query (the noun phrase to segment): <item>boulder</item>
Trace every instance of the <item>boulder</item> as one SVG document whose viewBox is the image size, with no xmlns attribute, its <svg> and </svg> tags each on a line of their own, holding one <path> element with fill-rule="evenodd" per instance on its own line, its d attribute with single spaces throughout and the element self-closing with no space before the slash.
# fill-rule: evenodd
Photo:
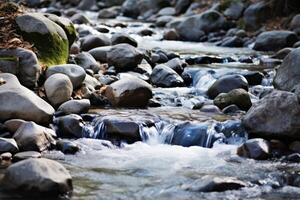
<svg viewBox="0 0 300 200">
<path fill-rule="evenodd" d="M 58 111 L 60 111 L 67 115 L 70 114 L 78 114 L 87 113 L 89 109 L 91 104 L 90 105 L 90 100 L 86 99 L 81 99 L 83 100 L 71 100 L 64 103 L 58 108 Z"/>
<path fill-rule="evenodd" d="M 58 140 L 56 145 L 56 149 L 64 153 L 65 154 L 73 154 L 77 153 L 80 149 L 80 147 L 75 143 L 71 141 L 67 140 Z"/>
<path fill-rule="evenodd" d="M 188 9 L 192 2 L 192 0 L 179 0 L 177 1 L 176 2 L 175 7 L 176 15 L 182 14 L 183 13 Z"/>
<path fill-rule="evenodd" d="M 86 52 L 82 52 L 75 56 L 75 58 L 74 58 L 77 65 L 78 65 L 86 70 L 91 69 L 94 73 L 98 73 L 100 69 L 100 65 L 90 53 Z"/>
<path fill-rule="evenodd" d="M 51 121 L 54 113 L 54 109 L 46 102 L 40 98 L 34 93 L 21 85 L 16 77 L 12 74 L 2 73 L 0 77 L 5 83 L 0 86 L 0 120 L 5 121 L 11 119 L 21 119 L 35 122 L 39 124 L 43 124 L 48 125 Z"/>
<path fill-rule="evenodd" d="M 0 136 L 0 154 L 8 152 L 14 154 L 18 152 L 19 150 L 18 146 L 15 140 L 13 139 L 1 138 Z"/>
<path fill-rule="evenodd" d="M 111 51 L 112 47 L 110 46 L 104 46 L 106 47 L 101 47 L 95 48 L 90 50 L 89 52 L 95 59 L 95 60 L 100 62 L 101 63 L 106 63 L 107 61 L 107 53 Z"/>
<path fill-rule="evenodd" d="M 227 93 L 231 91 L 231 90 L 238 89 L 240 88 L 245 90 L 248 91 L 248 83 L 246 79 L 243 76 L 239 75 L 226 75 L 222 77 L 214 82 L 212 86 L 208 89 L 207 94 L 209 97 L 209 98 L 213 99 L 221 93 Z"/>
<path fill-rule="evenodd" d="M 54 74 L 63 74 L 67 76 L 68 76 L 72 83 L 74 89 L 79 88 L 77 87 L 81 86 L 82 82 L 85 80 L 86 74 L 85 70 L 81 67 L 77 65 L 73 64 L 66 64 L 62 65 L 55 65 L 48 68 L 46 72 L 46 77 L 48 78 Z"/>
<path fill-rule="evenodd" d="M 146 82 L 138 78 L 131 76 L 130 77 L 121 79 L 113 83 L 107 87 L 105 91 L 105 95 L 113 106 L 128 107 L 145 107 L 148 103 L 149 99 L 153 98 L 152 97 L 152 86 Z"/>
<path fill-rule="evenodd" d="M 256 103 L 251 108 L 244 117 L 242 121 L 243 124 L 247 130 L 251 137 L 272 138 L 285 139 L 283 140 L 292 139 L 299 139 L 300 124 L 299 120 L 300 112 L 300 108 L 298 98 L 296 94 L 289 92 L 283 91 L 279 91 L 275 90 Z"/>
<path fill-rule="evenodd" d="M 69 77 L 63 74 L 53 74 L 53 75 L 49 77 L 46 81 L 44 85 L 45 91 L 48 99 L 51 103 L 52 105 L 56 107 L 69 100 L 70 100 L 73 90 L 73 86 L 71 81 L 70 81 Z"/>
<path fill-rule="evenodd" d="M 228 7 L 223 9 L 225 9 L 224 12 L 223 12 L 226 17 L 230 19 L 237 20 L 241 17 L 245 8 L 245 4 L 241 1 L 227 1 L 229 5 L 225 5 L 225 7 Z"/>
<path fill-rule="evenodd" d="M 277 69 L 276 74 L 274 78 L 273 84 L 276 89 L 290 91 L 297 85 L 300 84 L 300 73 L 299 69 L 300 63 L 300 48 L 297 48 L 287 55 L 283 61 L 283 62 L 279 68 Z"/>
<path fill-rule="evenodd" d="M 289 28 L 293 31 L 299 34 L 300 32 L 300 14 L 296 14 L 298 15 L 295 15 L 290 23 Z"/>
<path fill-rule="evenodd" d="M 112 45 L 115 45 L 124 43 L 129 44 L 135 47 L 139 46 L 138 45 L 137 41 L 133 38 L 127 34 L 125 33 L 116 33 L 112 35 L 111 41 Z"/>
<path fill-rule="evenodd" d="M 47 159 L 42 158 L 38 159 L 33 159 L 31 158 L 14 164 L 7 168 L 2 181 L 5 190 L 18 192 L 25 195 L 31 196 L 56 197 L 67 194 L 67 193 L 72 191 L 72 178 L 67 170 L 58 162 Z"/>
<path fill-rule="evenodd" d="M 237 152 L 238 155 L 243 157 L 250 158 L 257 160 L 264 160 L 269 158 L 271 153 L 270 146 L 269 142 L 263 139 L 249 139 L 251 140 L 247 140 L 245 143 L 238 147 Z"/>
<path fill-rule="evenodd" d="M 172 69 L 180 75 L 183 73 L 184 69 L 187 65 L 187 63 L 179 58 L 175 58 L 170 60 L 166 63 L 164 64 L 166 65 Z"/>
<path fill-rule="evenodd" d="M 200 41 L 201 37 L 208 33 L 221 30 L 223 29 L 227 29 L 227 25 L 226 20 L 219 12 L 211 10 L 212 11 L 207 11 L 201 14 L 196 15 L 189 17 L 184 20 L 178 25 L 176 29 L 182 40 L 193 41 Z"/>
<path fill-rule="evenodd" d="M 38 55 L 39 59 L 43 64 L 47 66 L 51 65 L 64 64 L 67 62 L 69 54 L 69 43 L 67 35 L 64 31 L 60 26 L 49 19 L 42 14 L 38 13 L 26 13 L 16 17 L 16 22 L 19 32 L 23 37 L 26 40 L 33 44 L 38 51 Z"/>
<path fill-rule="evenodd" d="M 29 88 L 33 88 L 37 86 L 37 82 L 40 76 L 41 70 L 41 68 L 38 62 L 37 56 L 31 51 L 21 48 L 18 48 L 14 49 L 1 49 L 0 52 L 0 71 L 3 73 L 9 73 L 13 74 L 17 76 L 21 84 Z"/>
<path fill-rule="evenodd" d="M 172 69 L 166 65 L 162 64 L 155 66 L 152 72 L 151 77 L 151 83 L 159 87 L 177 87 L 184 86 L 184 80 Z"/>
<path fill-rule="evenodd" d="M 31 158 L 41 158 L 42 156 L 40 152 L 32 151 L 26 151 L 18 153 L 13 156 L 13 162 L 17 162 Z"/>
<path fill-rule="evenodd" d="M 26 121 L 19 119 L 13 119 L 5 121 L 5 123 L 4 124 L 6 129 L 11 133 L 15 133 L 22 124 L 26 123 Z"/>
<path fill-rule="evenodd" d="M 288 31 L 268 31 L 260 34 L 256 39 L 253 49 L 260 51 L 277 51 L 286 47 L 292 47 L 294 43 L 295 43 L 298 41 L 298 37 L 297 36 L 294 32 Z"/>
<path fill-rule="evenodd" d="M 107 60 L 108 64 L 113 66 L 120 70 L 128 70 L 136 68 L 142 61 L 144 57 L 142 52 L 138 50 L 134 47 L 128 44 L 119 44 L 114 46 L 113 46 L 107 54 Z"/>
<path fill-rule="evenodd" d="M 85 124 L 81 116 L 75 114 L 72 114 L 56 118 L 54 119 L 54 123 L 57 128 L 57 133 L 59 137 L 74 138 L 72 137 L 78 138 L 82 138 L 83 136 L 83 132 Z"/>
<path fill-rule="evenodd" d="M 121 11 L 121 7 L 117 6 L 113 6 L 115 7 L 104 8 L 106 9 L 101 9 L 98 14 L 98 18 L 100 19 L 104 19 L 102 18 L 106 19 L 115 18 L 120 15 Z"/>
<path fill-rule="evenodd" d="M 111 44 L 111 40 L 105 35 L 104 34 L 101 34 L 97 35 L 89 35 L 83 38 L 81 42 L 81 50 L 84 51 L 88 51 L 95 48 L 105 46 L 109 46 Z"/>
<path fill-rule="evenodd" d="M 248 111 L 252 105 L 251 101 L 250 96 L 247 91 L 246 91 L 243 89 L 234 89 L 227 93 L 222 93 L 217 96 L 214 100 L 214 104 L 220 108 L 220 109 L 224 109 L 226 107 L 231 105 L 235 105 L 239 107 L 241 110 Z"/>
<path fill-rule="evenodd" d="M 55 132 L 51 129 L 40 126 L 33 122 L 27 122 L 23 124 L 22 124 L 13 136 L 13 137 L 18 145 L 19 149 L 22 151 L 36 151 L 41 152 L 47 150 L 51 149 L 51 145 L 55 145 L 55 141 L 52 136 L 56 136 Z"/>
</svg>

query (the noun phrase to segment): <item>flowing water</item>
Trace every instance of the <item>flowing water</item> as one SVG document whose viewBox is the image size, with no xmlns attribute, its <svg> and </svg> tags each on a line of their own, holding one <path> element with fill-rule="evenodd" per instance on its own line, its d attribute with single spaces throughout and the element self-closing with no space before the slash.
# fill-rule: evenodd
<svg viewBox="0 0 300 200">
<path fill-rule="evenodd" d="M 270 84 L 273 68 L 269 66 L 263 66 L 254 60 L 254 64 L 230 63 L 191 66 L 186 69 L 195 78 L 192 87 L 163 89 L 159 88 L 154 89 L 154 97 L 160 100 L 162 107 L 145 109 L 95 109 L 90 112 L 97 115 L 96 119 L 85 127 L 85 138 L 74 141 L 83 149 L 75 155 L 64 155 L 58 152 L 51 152 L 44 155 L 58 160 L 68 168 L 73 178 L 74 190 L 72 199 L 76 200 L 153 199 L 241 199 L 300 199 L 300 188 L 288 186 L 287 175 L 300 173 L 300 167 L 296 164 L 287 164 L 275 161 L 258 161 L 241 158 L 236 155 L 236 147 L 247 139 L 247 134 L 242 131 L 225 133 L 221 127 L 228 122 L 238 122 L 242 115 L 228 116 L 219 113 L 203 112 L 192 108 L 198 103 L 211 104 L 211 101 L 206 98 L 204 93 L 217 78 L 226 74 L 240 73 L 245 70 L 266 70 L 269 74 L 262 85 L 250 89 L 253 93 L 252 100 L 257 101 L 260 92 L 272 88 Z M 132 35 L 139 43 L 140 47 L 148 49 L 158 47 L 176 52 L 183 56 L 204 55 L 215 55 L 223 57 L 255 56 L 259 54 L 249 49 L 225 48 L 216 47 L 210 44 L 195 43 L 172 41 L 161 41 L 161 30 L 156 30 L 157 34 L 151 37 L 141 37 L 136 33 L 149 25 L 138 22 L 128 22 L 128 28 L 109 28 L 113 31 L 123 31 Z M 139 124 L 139 131 L 142 141 L 131 144 L 121 143 L 118 147 L 105 140 L 105 126 L 101 120 L 105 116 L 126 118 Z M 190 121 L 192 127 L 205 126 L 206 130 L 201 145 L 189 147 L 171 145 L 173 139 L 176 126 Z M 197 190 L 202 178 L 207 176 L 214 177 L 233 177 L 246 182 L 248 186 L 242 189 L 229 191 L 204 193 Z M 153 126 L 143 126 L 145 119 L 153 122 Z M 112 24 L 120 21 L 104 21 L 103 23 Z M 0 199 L 11 199 L 6 197 L 0 195 Z M 93 13 L 89 13 L 90 17 L 95 20 Z M 214 135 L 220 136 L 215 140 Z M 82 26 L 86 29 L 90 28 Z"/>
</svg>

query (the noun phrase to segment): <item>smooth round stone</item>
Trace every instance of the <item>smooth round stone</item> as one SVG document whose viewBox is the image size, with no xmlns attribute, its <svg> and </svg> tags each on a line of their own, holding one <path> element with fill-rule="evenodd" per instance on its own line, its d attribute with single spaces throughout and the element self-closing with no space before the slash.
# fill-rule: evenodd
<svg viewBox="0 0 300 200">
<path fill-rule="evenodd" d="M 24 151 L 26 152 L 21 152 L 14 155 L 13 158 L 13 162 L 17 162 L 23 160 L 31 158 L 41 158 L 41 153 L 34 151 Z"/>
</svg>

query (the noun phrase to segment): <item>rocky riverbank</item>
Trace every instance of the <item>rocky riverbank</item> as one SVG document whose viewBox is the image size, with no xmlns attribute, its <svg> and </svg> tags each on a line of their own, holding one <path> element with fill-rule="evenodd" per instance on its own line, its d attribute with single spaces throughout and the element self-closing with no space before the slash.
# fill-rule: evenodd
<svg viewBox="0 0 300 200">
<path fill-rule="evenodd" d="M 299 192 L 300 137 L 299 133 L 299 92 L 300 74 L 297 68 L 300 63 L 299 37 L 300 31 L 299 5 L 287 0 L 254 1 L 240 0 L 202 1 L 180 0 L 175 1 L 163 0 L 68 1 L 27 0 L 0 4 L 0 120 L 1 188 L 0 199 L 44 196 L 56 198 L 120 199 L 149 198 L 149 193 L 160 199 L 222 198 L 232 195 L 242 198 L 273 198 L 274 194 L 291 197 Z M 161 192 L 155 183 L 162 181 Z M 252 171 L 251 165 L 262 172 Z M 201 163 L 200 158 L 213 165 Z M 239 165 L 246 169 L 239 173 Z"/>
</svg>

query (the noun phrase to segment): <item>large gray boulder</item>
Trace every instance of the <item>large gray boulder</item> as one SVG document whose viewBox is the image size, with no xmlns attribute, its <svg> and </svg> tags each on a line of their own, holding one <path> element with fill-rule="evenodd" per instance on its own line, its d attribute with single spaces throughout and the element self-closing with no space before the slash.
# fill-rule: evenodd
<svg viewBox="0 0 300 200">
<path fill-rule="evenodd" d="M 148 103 L 149 99 L 153 98 L 152 97 L 152 89 L 151 85 L 144 81 L 138 78 L 131 76 L 133 77 L 123 78 L 113 83 L 106 88 L 105 95 L 113 106 L 128 107 L 145 107 Z"/>
<path fill-rule="evenodd" d="M 46 81 L 44 85 L 45 91 L 48 99 L 51 103 L 52 105 L 56 107 L 69 100 L 70 100 L 73 90 L 72 82 L 70 81 L 69 77 L 63 74 L 53 74 L 53 75 L 49 77 Z"/>
<path fill-rule="evenodd" d="M 134 47 L 128 44 L 119 44 L 114 46 L 113 46 L 107 54 L 107 60 L 108 64 L 113 66 L 120 70 L 128 70 L 136 68 L 142 61 L 144 57 L 142 52 L 137 49 Z"/>
<path fill-rule="evenodd" d="M 151 75 L 151 83 L 159 87 L 179 87 L 184 86 L 184 80 L 180 77 L 178 73 L 166 65 L 162 64 L 155 66 L 154 68 Z"/>
<path fill-rule="evenodd" d="M 178 25 L 176 29 L 182 40 L 193 41 L 200 41 L 201 37 L 210 32 L 218 31 L 222 29 L 226 29 L 227 27 L 227 23 L 225 18 L 219 12 L 211 10 L 212 11 L 207 11 L 201 14 L 192 16 L 187 18 Z"/>
<path fill-rule="evenodd" d="M 85 70 L 81 67 L 77 65 L 73 64 L 65 64 L 61 65 L 57 65 L 49 67 L 46 72 L 46 76 L 48 79 L 51 75 L 56 74 L 58 73 L 67 75 L 70 79 L 72 83 L 74 88 L 78 88 L 82 83 L 84 80 L 86 76 L 86 74 Z"/>
<path fill-rule="evenodd" d="M 300 115 L 300 107 L 297 95 L 293 93 L 284 91 L 279 91 L 275 90 L 270 94 L 266 96 L 254 105 L 251 108 L 248 112 L 243 118 L 242 122 L 251 137 L 256 136 L 263 138 L 295 139 L 300 139 L 300 123 L 299 119 Z"/>
<path fill-rule="evenodd" d="M 23 123 L 15 133 L 13 136 L 21 151 L 36 151 L 41 152 L 50 149 L 51 145 L 55 145 L 55 139 L 54 141 L 53 136 L 55 136 L 55 132 L 51 129 L 35 124 L 37 123 L 31 122 L 25 122 L 27 123 Z"/>
<path fill-rule="evenodd" d="M 16 76 L 6 73 L 0 74 L 0 79 L 3 79 L 4 84 L 0 84 L 0 120 L 5 121 L 11 119 L 23 119 L 29 121 L 33 121 L 39 124 L 43 124 L 47 125 L 51 122 L 53 114 L 54 114 L 54 110 L 51 105 L 50 105 L 39 97 L 34 93 L 20 84 Z"/>
<path fill-rule="evenodd" d="M 37 82 L 40 76 L 41 70 L 41 68 L 38 62 L 37 56 L 31 51 L 21 48 L 17 48 L 15 49 L 1 49 L 0 52 L 0 71 L 3 73 L 11 73 L 17 76 L 21 84 L 29 88 L 34 88 L 37 84 Z"/>
<path fill-rule="evenodd" d="M 280 90 L 283 90 L 290 91 L 298 84 L 300 84 L 300 48 L 297 48 L 287 55 L 283 61 L 281 65 L 277 70 L 273 83 L 274 87 Z"/>
<path fill-rule="evenodd" d="M 48 159 L 41 158 L 37 159 L 31 158 L 16 163 L 10 166 L 6 171 L 3 178 L 2 183 L 5 190 L 12 191 L 16 191 L 26 195 L 32 196 L 55 197 L 66 194 L 72 191 L 73 188 L 72 183 L 72 178 L 67 170 L 59 163 Z"/>
<path fill-rule="evenodd" d="M 267 31 L 269 32 L 264 32 L 259 35 L 256 39 L 255 44 L 253 48 L 256 50 L 261 51 L 277 51 L 286 47 L 292 47 L 294 43 L 295 43 L 298 41 L 298 37 L 297 36 L 294 32 L 288 31 Z"/>
<path fill-rule="evenodd" d="M 91 101 L 87 99 L 83 99 L 81 100 L 71 100 L 64 103 L 58 108 L 58 111 L 60 111 L 64 113 L 65 114 L 80 114 L 88 112 L 89 109 L 91 105 L 90 102 Z"/>
</svg>

